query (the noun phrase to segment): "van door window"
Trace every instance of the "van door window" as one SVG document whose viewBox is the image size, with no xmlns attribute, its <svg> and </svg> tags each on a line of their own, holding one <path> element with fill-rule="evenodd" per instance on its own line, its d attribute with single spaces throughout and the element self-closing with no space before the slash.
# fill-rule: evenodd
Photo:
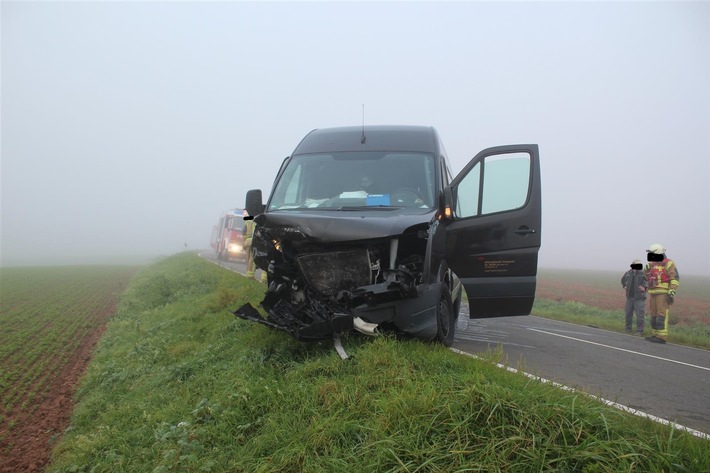
<svg viewBox="0 0 710 473">
<path fill-rule="evenodd" d="M 529 191 L 530 171 L 530 156 L 526 153 L 515 153 L 488 157 L 484 161 L 484 173 L 482 199 L 482 215 L 521 208 L 526 202 Z"/>
<path fill-rule="evenodd" d="M 457 197 L 455 213 L 457 217 L 463 218 L 502 212 L 521 208 L 525 205 L 529 192 L 530 172 L 531 166 L 529 153 L 512 153 L 508 154 L 490 156 L 476 164 L 460 182 L 457 188 Z"/>
<path fill-rule="evenodd" d="M 477 163 L 473 168 L 460 183 L 457 189 L 458 198 L 455 212 L 456 216 L 464 218 L 479 215 L 480 176 L 481 164 Z"/>
</svg>

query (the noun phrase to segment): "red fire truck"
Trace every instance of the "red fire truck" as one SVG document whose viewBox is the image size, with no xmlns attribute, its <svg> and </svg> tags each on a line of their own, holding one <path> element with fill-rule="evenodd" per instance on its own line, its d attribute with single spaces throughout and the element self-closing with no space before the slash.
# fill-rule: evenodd
<svg viewBox="0 0 710 473">
<path fill-rule="evenodd" d="M 236 208 L 223 213 L 219 220 L 218 224 L 214 225 L 211 238 L 211 246 L 216 252 L 218 259 L 223 260 L 229 260 L 233 259 L 246 260 L 246 255 L 243 245 L 243 232 L 244 226 L 243 213 L 243 209 Z"/>
</svg>

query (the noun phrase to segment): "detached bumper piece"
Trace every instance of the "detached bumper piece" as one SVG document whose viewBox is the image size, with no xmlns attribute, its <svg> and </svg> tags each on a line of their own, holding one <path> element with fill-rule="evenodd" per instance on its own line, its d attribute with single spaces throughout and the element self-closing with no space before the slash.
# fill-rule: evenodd
<svg viewBox="0 0 710 473">
<path fill-rule="evenodd" d="M 279 301 L 271 307 L 267 307 L 267 298 L 261 304 L 267 311 L 269 315 L 265 320 L 254 307 L 247 303 L 232 313 L 237 317 L 266 325 L 271 328 L 284 331 L 301 341 L 314 341 L 332 338 L 334 334 L 340 334 L 351 331 L 354 327 L 354 318 L 351 314 L 331 313 L 323 306 L 315 308 L 320 304 L 312 303 L 310 309 L 303 307 L 297 312 L 293 312 L 293 307 L 286 303 Z"/>
</svg>

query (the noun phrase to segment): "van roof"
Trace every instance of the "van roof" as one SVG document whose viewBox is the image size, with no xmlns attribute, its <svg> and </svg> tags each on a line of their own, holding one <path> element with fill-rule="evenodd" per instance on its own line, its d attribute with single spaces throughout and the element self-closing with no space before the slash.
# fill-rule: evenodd
<svg viewBox="0 0 710 473">
<path fill-rule="evenodd" d="M 293 152 L 293 155 L 332 152 L 361 151 L 399 151 L 422 152 L 438 154 L 439 148 L 438 134 L 434 128 L 429 126 L 391 125 L 380 125 L 376 126 L 356 126 L 316 129 L 307 134 Z"/>
</svg>

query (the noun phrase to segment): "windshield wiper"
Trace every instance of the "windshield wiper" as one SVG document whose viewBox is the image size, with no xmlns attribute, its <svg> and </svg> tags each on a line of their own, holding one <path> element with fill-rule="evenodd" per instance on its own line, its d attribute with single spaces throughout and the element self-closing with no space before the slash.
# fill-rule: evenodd
<svg viewBox="0 0 710 473">
<path fill-rule="evenodd" d="M 368 205 L 370 206 L 364 205 L 366 206 L 349 206 L 334 208 L 329 210 L 346 211 L 352 211 L 373 210 L 393 210 L 402 209 L 402 206 L 378 205 Z"/>
<path fill-rule="evenodd" d="M 307 206 L 270 209 L 270 212 L 280 211 L 278 212 L 286 211 L 284 212 L 293 211 L 360 211 L 367 210 L 390 211 L 404 208 L 404 206 L 373 205 L 369 206 L 365 205 L 363 206 L 353 206 L 331 207 L 309 207 Z"/>
</svg>

